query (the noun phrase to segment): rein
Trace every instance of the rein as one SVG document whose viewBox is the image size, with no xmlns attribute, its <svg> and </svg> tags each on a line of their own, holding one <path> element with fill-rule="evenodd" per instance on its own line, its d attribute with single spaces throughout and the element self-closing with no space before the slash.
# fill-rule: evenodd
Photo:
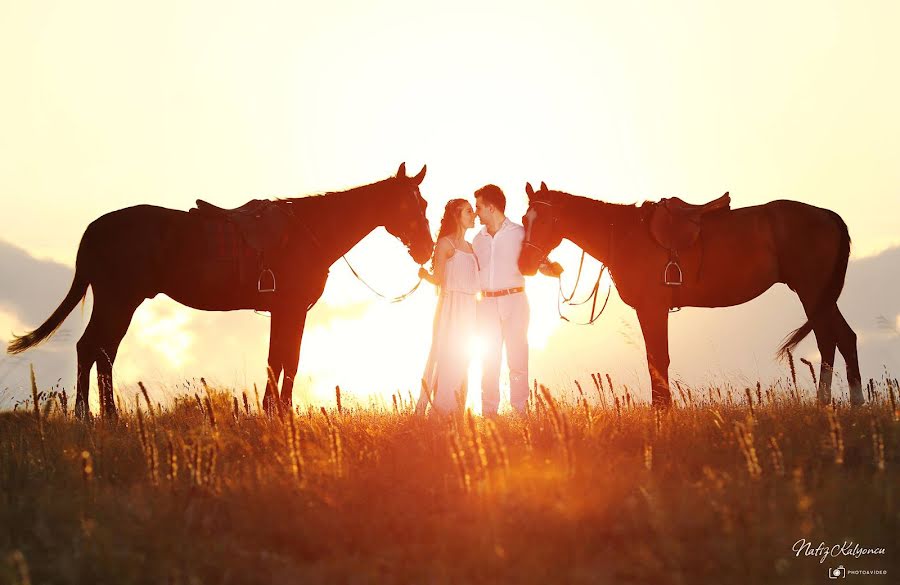
<svg viewBox="0 0 900 585">
<path fill-rule="evenodd" d="M 342 255 L 341 257 L 349 268 L 354 277 L 355 277 L 372 292 L 379 297 L 393 303 L 401 302 L 413 294 L 419 287 L 423 280 L 421 276 L 409 291 L 393 297 L 389 297 L 379 292 L 365 281 L 354 268 L 346 257 L 346 255 Z M 307 232 L 312 240 L 314 245 L 321 250 L 322 246 L 321 243 L 309 226 L 300 218 L 296 216 L 291 212 L 291 214 L 297 221 Z M 421 215 L 424 219 L 424 211 L 417 205 Z M 399 237 L 397 238 L 408 247 L 408 245 Z"/>
<path fill-rule="evenodd" d="M 596 281 L 591 292 L 582 302 L 572 302 L 581 278 L 586 251 L 582 248 L 582 252 L 576 277 L 571 294 L 567 295 L 563 292 L 561 278 L 559 284 L 557 304 L 558 314 L 562 320 L 577 325 L 590 325 L 597 321 L 606 309 L 611 294 L 612 282 L 609 287 L 604 301 L 598 313 L 597 304 L 600 282 L 604 273 L 608 268 L 607 264 L 602 265 Z M 585 304 L 593 299 L 590 320 L 585 323 L 574 322 L 562 314 L 562 305 L 579 306 Z M 544 261 L 550 253 L 530 242 L 530 229 L 522 245 L 532 247 L 542 255 Z M 614 224 L 609 224 L 608 256 L 612 256 L 612 241 Z M 552 211 L 552 203 L 543 201 L 533 201 L 532 206 L 536 203 L 545 205 L 551 209 L 553 224 L 558 223 L 558 219 Z"/>
</svg>

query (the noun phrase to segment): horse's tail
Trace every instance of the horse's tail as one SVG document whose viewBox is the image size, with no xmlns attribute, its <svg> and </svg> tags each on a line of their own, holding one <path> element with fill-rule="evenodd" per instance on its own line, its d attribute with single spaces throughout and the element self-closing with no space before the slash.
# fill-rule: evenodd
<svg viewBox="0 0 900 585">
<path fill-rule="evenodd" d="M 838 223 L 840 231 L 840 246 L 831 279 L 821 295 L 817 305 L 803 325 L 792 332 L 781 345 L 777 353 L 779 358 L 785 358 L 788 352 L 793 350 L 812 330 L 824 312 L 836 303 L 842 291 L 849 260 L 851 241 L 847 225 L 839 215 L 832 212 L 834 217 Z"/>
<path fill-rule="evenodd" d="M 14 339 L 8 344 L 7 353 L 15 355 L 39 344 L 48 338 L 57 330 L 68 315 L 85 296 L 90 282 L 85 273 L 85 263 L 83 257 L 85 253 L 85 238 L 83 238 L 79 250 L 75 274 L 69 290 L 66 296 L 54 312 L 36 329 L 22 336 L 14 335 Z"/>
</svg>

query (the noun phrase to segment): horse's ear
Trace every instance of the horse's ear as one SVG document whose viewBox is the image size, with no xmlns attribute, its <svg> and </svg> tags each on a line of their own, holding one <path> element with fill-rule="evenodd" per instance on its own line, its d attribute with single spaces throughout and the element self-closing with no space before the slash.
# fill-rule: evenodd
<svg viewBox="0 0 900 585">
<path fill-rule="evenodd" d="M 423 165 L 423 167 L 421 171 L 414 177 L 413 176 L 413 180 L 417 185 L 421 184 L 425 176 L 427 169 L 427 165 Z"/>
<path fill-rule="evenodd" d="M 529 181 L 528 183 L 527 181 L 525 189 L 526 193 L 530 200 L 534 195 L 534 190 Z"/>
<path fill-rule="evenodd" d="M 543 191 L 547 191 L 549 190 L 545 182 L 542 181 L 540 186 L 540 190 Z"/>
<path fill-rule="evenodd" d="M 397 172 L 397 177 L 401 178 L 405 178 L 406 176 L 406 171 L 405 162 L 404 162 L 400 164 L 400 165 Z"/>
</svg>

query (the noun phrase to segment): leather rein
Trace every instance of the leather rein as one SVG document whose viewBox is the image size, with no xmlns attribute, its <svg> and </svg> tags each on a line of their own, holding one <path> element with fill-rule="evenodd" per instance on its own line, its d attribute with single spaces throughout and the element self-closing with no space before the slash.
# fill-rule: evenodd
<svg viewBox="0 0 900 585">
<path fill-rule="evenodd" d="M 581 302 L 572 302 L 582 275 L 584 261 L 586 253 L 583 247 L 574 285 L 570 294 L 566 295 L 563 291 L 561 277 L 559 283 L 557 306 L 559 316 L 564 321 L 578 325 L 591 325 L 603 314 L 610 298 L 612 287 L 611 282 L 604 301 L 598 312 L 597 305 L 600 282 L 604 273 L 608 268 L 606 264 L 602 264 L 595 283 L 592 288 L 591 293 Z M 574 322 L 562 314 L 562 306 L 581 306 L 592 300 L 591 318 L 585 323 Z M 523 245 L 535 249 L 541 256 L 542 261 L 547 259 L 550 251 L 543 249 L 530 241 L 530 230 L 527 230 Z M 554 225 L 558 222 L 558 218 L 552 210 L 552 203 L 544 201 L 532 201 L 531 205 L 539 204 L 547 206 L 551 211 L 551 219 Z M 612 255 L 612 241 L 614 224 L 610 224 L 608 247 L 608 255 Z"/>
</svg>

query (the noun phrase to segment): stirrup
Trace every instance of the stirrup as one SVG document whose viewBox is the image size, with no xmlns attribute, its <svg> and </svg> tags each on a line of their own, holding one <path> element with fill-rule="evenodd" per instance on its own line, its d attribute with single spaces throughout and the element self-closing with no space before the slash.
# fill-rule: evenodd
<svg viewBox="0 0 900 585">
<path fill-rule="evenodd" d="M 667 286 L 681 286 L 683 283 L 683 273 L 679 264 L 674 260 L 670 260 L 667 264 L 664 270 L 664 284 Z M 670 270 L 673 266 L 676 270 L 675 279 L 670 279 Z"/>
<path fill-rule="evenodd" d="M 276 292 L 276 283 L 274 274 L 271 269 L 265 269 L 260 273 L 258 281 L 258 292 L 263 293 Z M 263 278 L 267 273 L 271 278 L 271 288 L 263 288 Z"/>
</svg>

